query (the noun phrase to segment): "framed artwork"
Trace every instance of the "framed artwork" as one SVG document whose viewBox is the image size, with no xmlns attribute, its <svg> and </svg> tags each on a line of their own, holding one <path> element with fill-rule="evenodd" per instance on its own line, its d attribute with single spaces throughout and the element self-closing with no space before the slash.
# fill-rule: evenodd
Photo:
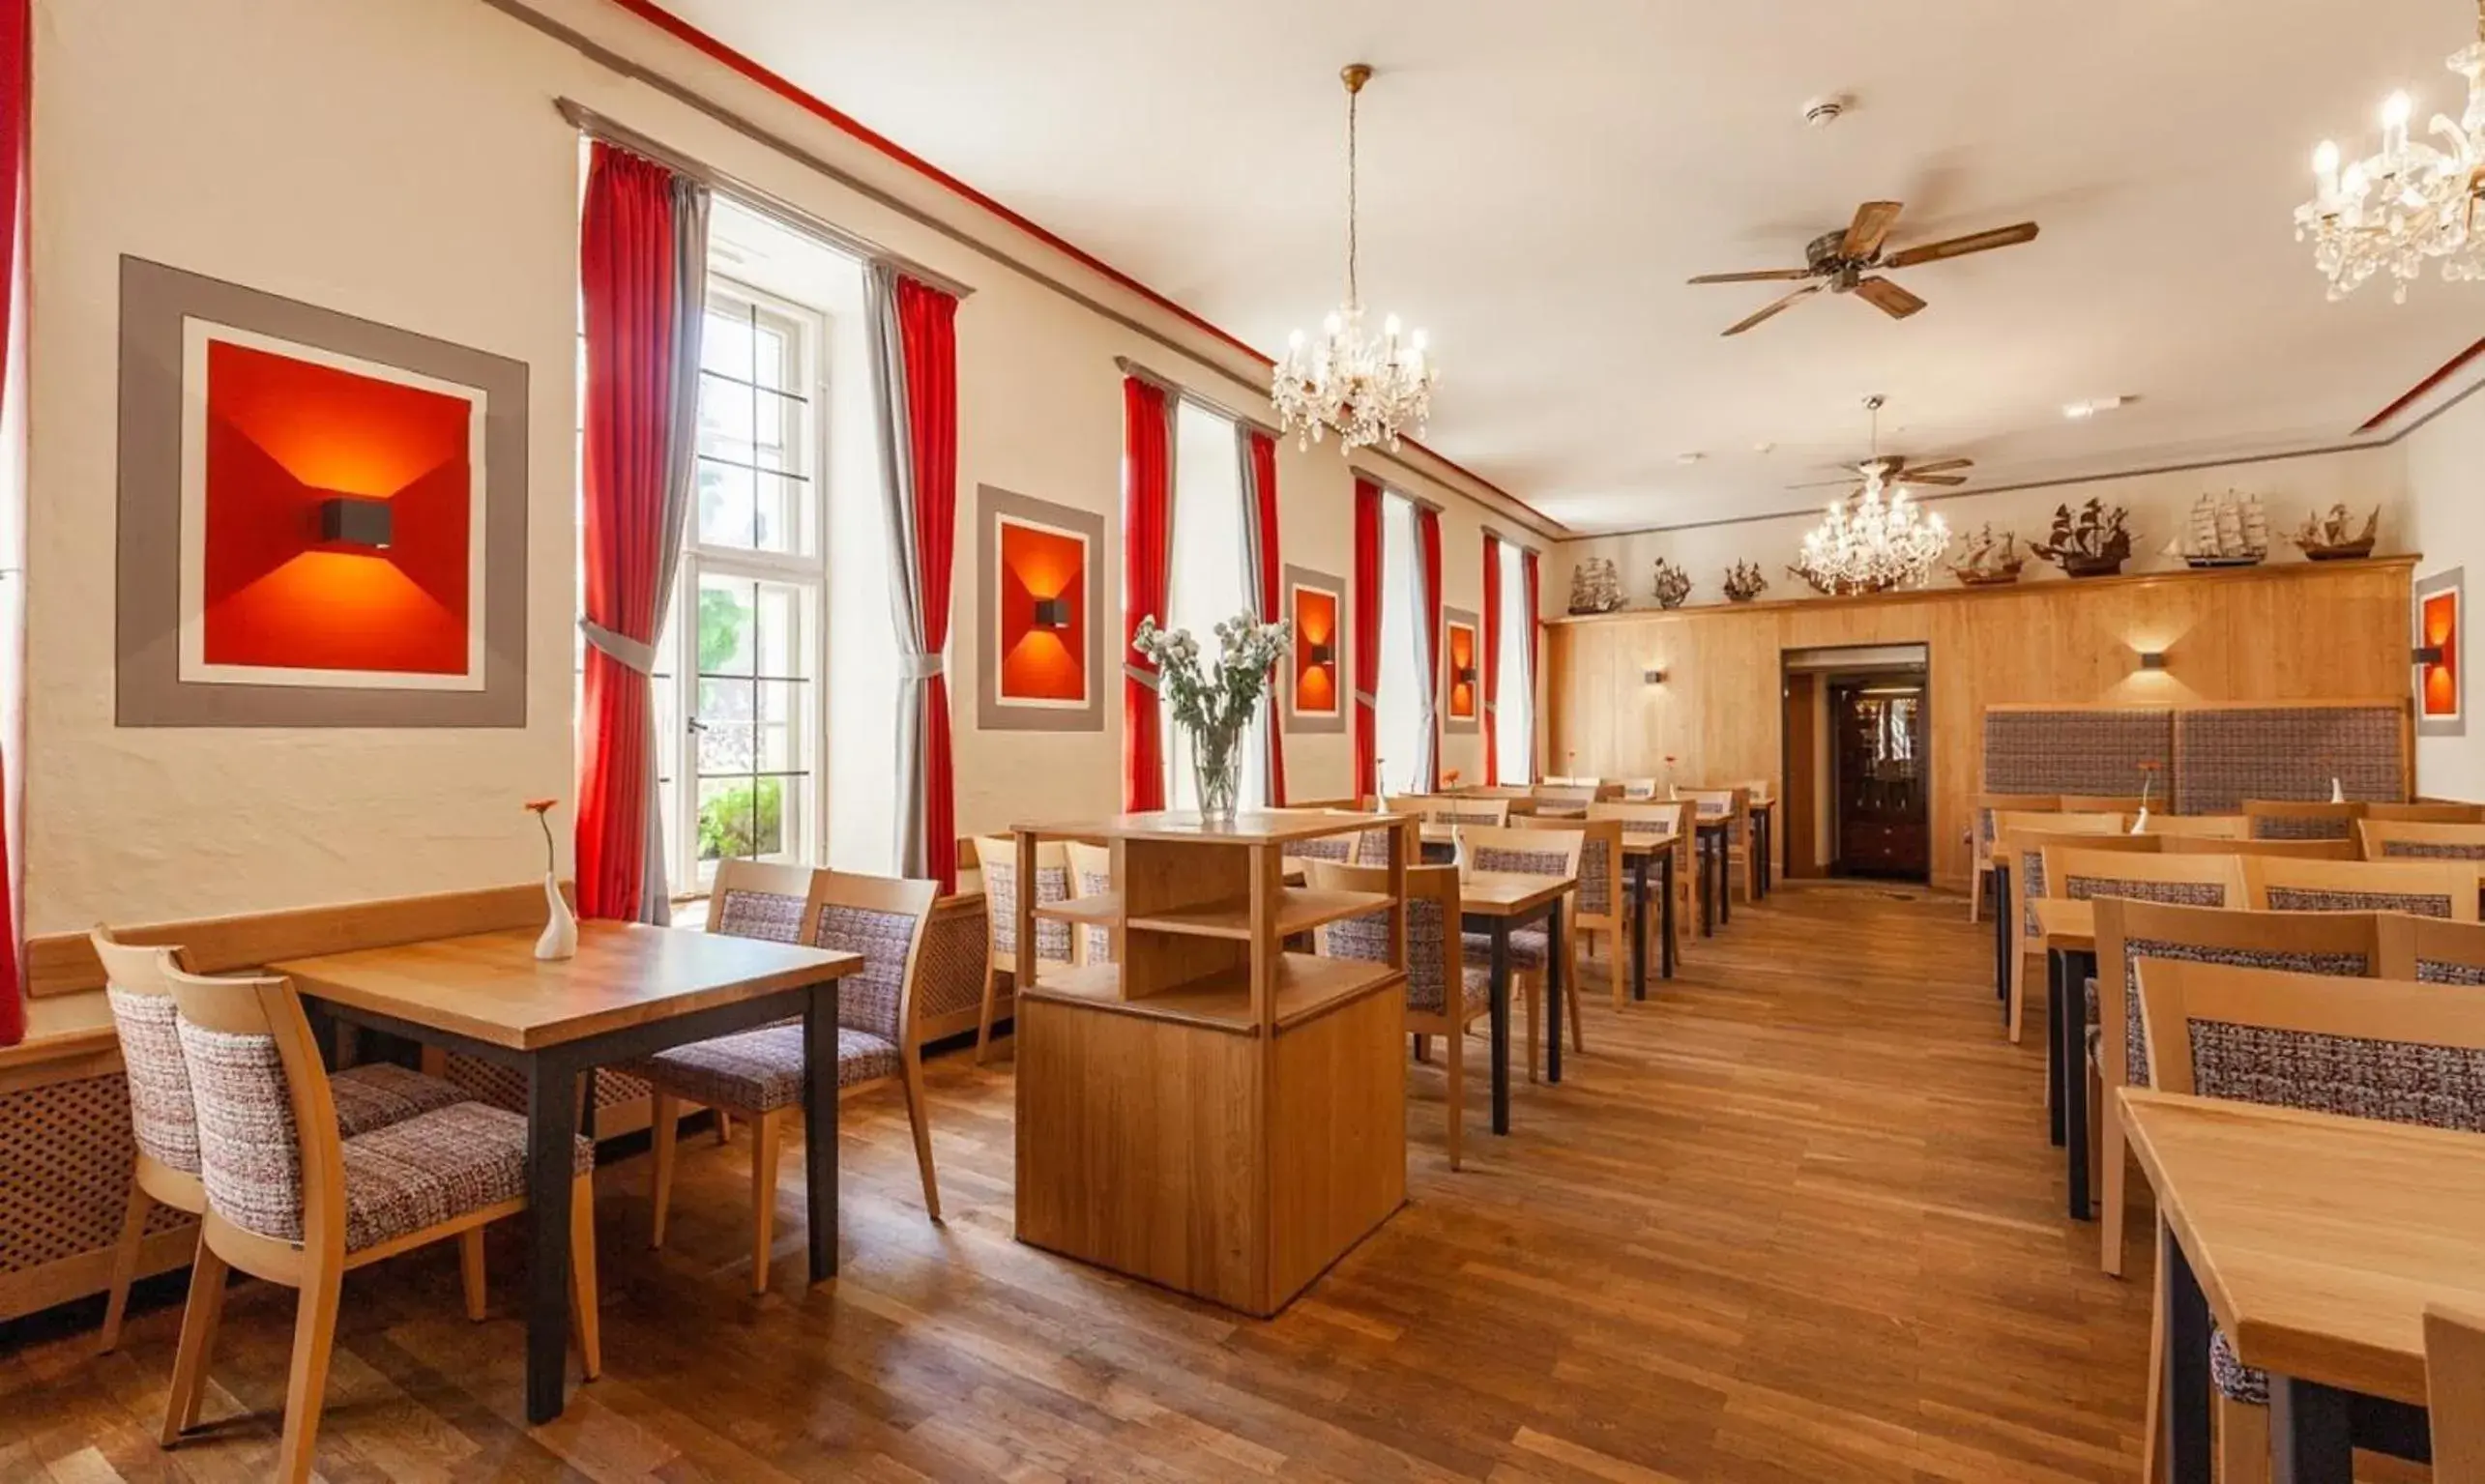
<svg viewBox="0 0 2485 1484">
<path fill-rule="evenodd" d="M 1443 721 L 1446 734 L 1473 734 L 1478 732 L 1481 704 L 1481 649 L 1478 619 L 1473 612 L 1445 608 L 1442 649 L 1445 666 Z"/>
<path fill-rule="evenodd" d="M 2418 736 L 2464 737 L 2464 568 L 2454 568 L 2417 583 L 2413 588 Z"/>
<path fill-rule="evenodd" d="M 1345 730 L 1346 659 L 1342 633 L 1344 583 L 1333 575 L 1291 565 L 1284 567 L 1284 610 L 1296 626 L 1291 683 L 1282 688 L 1285 697 L 1284 729 L 1290 733 L 1336 733 Z"/>
<path fill-rule="evenodd" d="M 978 651 L 978 721 L 985 730 L 1102 731 L 1104 726 L 1103 633 L 1115 621 L 1104 608 L 1101 585 L 1104 546 L 1104 515 L 985 486 L 978 488 L 977 538 L 984 632 Z"/>
<path fill-rule="evenodd" d="M 127 256 L 122 259 L 117 600 L 117 724 L 132 727 L 522 727 L 525 723 L 528 366 L 521 363 Z"/>
</svg>

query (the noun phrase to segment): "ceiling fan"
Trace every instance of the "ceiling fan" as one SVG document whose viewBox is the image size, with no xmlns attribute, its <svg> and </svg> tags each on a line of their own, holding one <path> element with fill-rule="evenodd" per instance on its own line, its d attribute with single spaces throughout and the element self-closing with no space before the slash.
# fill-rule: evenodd
<svg viewBox="0 0 2485 1484">
<path fill-rule="evenodd" d="M 1866 398 L 1863 404 L 1872 420 L 1873 453 L 1865 459 L 1837 465 L 1851 473 L 1840 479 L 1789 485 L 1790 489 L 1811 489 L 1870 483 L 1877 470 L 1883 486 L 1916 485 L 1954 487 L 1968 482 L 1969 476 L 1962 472 L 1974 466 L 1973 458 L 1951 457 L 1926 461 L 1896 454 L 1886 455 L 1878 453 L 1878 414 L 1886 401 L 1884 396 L 1876 394 Z"/>
<path fill-rule="evenodd" d="M 1873 201 L 1859 205 L 1849 227 L 1824 234 L 1807 245 L 1805 268 L 1706 275 L 1689 279 L 1692 284 L 1811 280 L 1723 332 L 1728 336 L 1740 335 L 1825 288 L 1835 294 L 1856 294 L 1894 319 L 1904 319 L 1926 307 L 1926 301 L 1879 273 L 2022 244 L 2038 237 L 2038 224 L 2026 222 L 1905 248 L 1884 256 L 1882 247 L 1903 209 L 1902 202 Z"/>
</svg>

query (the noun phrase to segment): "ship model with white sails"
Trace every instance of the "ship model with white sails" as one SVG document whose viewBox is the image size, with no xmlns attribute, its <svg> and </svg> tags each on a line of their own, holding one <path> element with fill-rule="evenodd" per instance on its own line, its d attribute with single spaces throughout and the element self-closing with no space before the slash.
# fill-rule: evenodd
<svg viewBox="0 0 2485 1484">
<path fill-rule="evenodd" d="M 2222 497 L 2204 494 L 2195 503 L 2182 528 L 2183 534 L 2165 548 L 2165 555 L 2181 557 L 2192 568 L 2240 567 L 2256 565 L 2266 559 L 2270 543 L 2268 524 L 2261 498 L 2230 491 Z"/>
</svg>

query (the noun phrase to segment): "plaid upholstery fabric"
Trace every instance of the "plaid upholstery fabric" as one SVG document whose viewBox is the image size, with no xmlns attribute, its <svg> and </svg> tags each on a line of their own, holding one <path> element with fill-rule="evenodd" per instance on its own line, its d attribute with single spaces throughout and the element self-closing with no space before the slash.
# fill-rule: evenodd
<svg viewBox="0 0 2485 1484">
<path fill-rule="evenodd" d="M 1506 823 L 1506 812 L 1459 811 L 1452 808 L 1430 811 L 1429 818 L 1432 823 L 1450 826 L 1500 827 Z"/>
<path fill-rule="evenodd" d="M 527 1110 L 528 1091 L 526 1076 L 518 1069 L 452 1050 L 446 1054 L 442 1077 L 457 1091 L 461 1100 L 479 1102 L 523 1115 Z M 643 1079 L 606 1066 L 590 1073 L 591 1106 L 599 1110 L 649 1096 L 650 1088 Z"/>
<path fill-rule="evenodd" d="M 2195 1087 L 2200 1095 L 2470 1132 L 2485 1132 L 2485 1051 L 2196 1020 L 2189 1027 Z"/>
<path fill-rule="evenodd" d="M 1513 972 L 1532 972 L 1543 970 L 1549 961 L 1549 934 L 1543 927 L 1530 927 L 1511 931 L 1508 940 L 1508 959 Z M 1463 935 L 1464 951 L 1490 970 L 1491 935 L 1486 932 L 1468 932 Z"/>
<path fill-rule="evenodd" d="M 2210 1371 L 2212 1383 L 2219 1393 L 2233 1401 L 2262 1407 L 2269 1406 L 2270 1389 L 2267 1372 L 2241 1363 L 2228 1339 L 2212 1319 L 2210 1342 Z"/>
<path fill-rule="evenodd" d="M 2387 911 L 2449 919 L 2454 907 L 2449 896 L 2395 892 L 2319 889 L 2273 886 L 2267 891 L 2268 910 L 2305 912 L 2365 912 Z"/>
<path fill-rule="evenodd" d="M 1361 832 L 1355 838 L 1354 858 L 1356 863 L 1370 865 L 1388 865 L 1391 832 L 1388 829 L 1369 829 Z"/>
<path fill-rule="evenodd" d="M 2066 899 L 2089 900 L 2103 897 L 2209 908 L 2227 907 L 2226 892 L 2222 884 L 2182 882 L 2145 881 L 2074 875 L 2067 878 L 2063 885 Z"/>
<path fill-rule="evenodd" d="M 2174 752 L 2176 729 L 2174 713 L 2166 710 L 1987 712 L 1983 721 L 1983 791 L 1999 794 L 2122 795 L 2133 791 L 2143 763 L 2166 761 Z M 2229 812 L 2186 809 L 2181 812 Z"/>
<path fill-rule="evenodd" d="M 2271 707 L 2186 710 L 2177 719 L 2173 750 L 2177 813 L 2220 814 L 2239 812 L 2243 800 L 2327 800 L 2333 776 L 2350 800 L 2387 801 L 2406 798 L 2402 735 L 2405 713 L 2397 707 Z"/>
<path fill-rule="evenodd" d="M 1614 910 L 1614 875 L 1617 862 L 1611 860 L 1607 843 L 1603 838 L 1584 838 L 1579 870 L 1577 910 L 1581 913 L 1595 916 L 1610 915 Z"/>
<path fill-rule="evenodd" d="M 1288 842 L 1283 849 L 1283 855 L 1288 858 L 1318 859 L 1346 863 L 1350 861 L 1358 836 L 1332 835 Z"/>
<path fill-rule="evenodd" d="M 2024 936 L 2030 939 L 2041 937 L 2042 929 L 2034 904 L 2047 894 L 2044 859 L 2041 849 L 2023 850 L 2013 888 L 2022 892 Z"/>
<path fill-rule="evenodd" d="M 2249 822 L 2253 837 L 2259 839 L 2295 840 L 2338 840 L 2353 837 L 2354 822 L 2343 817 L 2297 816 L 2288 815 L 2254 815 Z"/>
<path fill-rule="evenodd" d="M 1113 963 L 1111 930 L 1105 927 L 1090 926 L 1081 930 L 1081 946 L 1088 962 L 1092 964 Z M 1113 888 L 1109 872 L 1082 871 L 1079 876 L 1080 894 L 1093 896 L 1108 892 Z M 1321 858 L 1343 860 L 1352 841 L 1342 837 L 1337 837 L 1338 854 Z"/>
<path fill-rule="evenodd" d="M 2443 843 L 2401 840 L 2385 840 L 2383 844 L 2383 856 L 2386 858 L 2404 858 L 2485 860 L 2485 844 Z"/>
<path fill-rule="evenodd" d="M 463 1091 L 451 1083 L 392 1063 L 365 1063 L 332 1076 L 330 1086 L 340 1136 L 353 1137 L 467 1100 Z"/>
<path fill-rule="evenodd" d="M 2440 984 L 2485 986 L 2485 966 L 2446 961 L 2425 960 L 2419 959 L 2415 975 L 2420 982 Z"/>
<path fill-rule="evenodd" d="M 1569 874 L 1566 852 L 1482 847 L 1469 852 L 1472 868 L 1483 872 L 1558 877 Z"/>
<path fill-rule="evenodd" d="M 675 1048 L 634 1063 L 632 1070 L 687 1100 L 762 1113 L 802 1105 L 805 1071 L 803 1027 L 790 1021 Z M 837 1033 L 838 1085 L 842 1088 L 896 1074 L 902 1064 L 898 1046 L 881 1036 L 841 1025 Z"/>
<path fill-rule="evenodd" d="M 1421 1014 L 1444 1014 L 1446 1004 L 1444 934 L 1446 930 L 1445 915 L 1438 901 L 1418 897 L 1409 902 L 1407 1009 Z M 1327 946 L 1330 957 L 1386 964 L 1389 949 L 1389 916 L 1383 912 L 1330 924 Z M 1470 1014 L 1489 1004 L 1489 969 L 1465 966 L 1464 1006 Z"/>
<path fill-rule="evenodd" d="M 991 952 L 997 955 L 1016 954 L 1017 888 L 1014 863 L 996 864 L 983 872 Z M 1038 920 L 1038 957 L 1042 961 L 1068 962 L 1072 959 L 1070 925 L 1063 920 Z M 1064 867 L 1046 867 L 1038 870 L 1038 905 L 1050 905 L 1069 899 L 1069 872 Z"/>
<path fill-rule="evenodd" d="M 2369 973 L 2368 959 L 2360 953 L 2311 953 L 2254 948 L 2219 947 L 2154 940 L 2135 939 L 2125 942 L 2126 982 L 2123 1000 L 2127 1079 L 2130 1086 L 2149 1086 L 2150 1080 L 2138 984 L 2139 962 L 2146 957 L 2343 976 L 2360 976 Z"/>
<path fill-rule="evenodd" d="M 984 901 L 979 895 L 969 898 L 947 898 L 935 906 L 918 958 L 915 999 L 918 1020 L 928 1020 L 959 1014 L 972 1014 L 978 1009 L 989 961 L 988 932 Z"/>
<path fill-rule="evenodd" d="M 458 1102 L 343 1141 L 346 1249 L 360 1250 L 483 1208 L 525 1196 L 527 1183 L 527 1121 L 521 1115 L 473 1102 Z M 586 1176 L 594 1168 L 594 1145 L 583 1136 L 572 1139 L 572 1176 Z"/>
<path fill-rule="evenodd" d="M 133 1136 L 139 1152 L 174 1170 L 194 1174 L 200 1170 L 199 1139 L 190 1076 L 181 1045 L 176 1005 L 169 996 L 133 993 L 107 986 L 107 998 L 119 1038 L 129 1089 Z"/>
<path fill-rule="evenodd" d="M 715 929 L 718 934 L 793 944 L 801 942 L 804 900 L 802 896 L 729 888 L 724 894 Z"/>
<path fill-rule="evenodd" d="M 211 1208 L 243 1230 L 282 1240 L 301 1239 L 303 1206 L 299 1137 L 286 1080 L 273 1035 L 219 1033 L 180 1020 L 177 1029 L 189 1070 L 197 1121 L 200 1177 Z"/>
<path fill-rule="evenodd" d="M 838 980 L 839 1026 L 863 1032 L 884 1041 L 902 1044 L 905 1030 L 899 1023 L 908 955 L 918 918 L 902 913 L 868 910 L 831 903 L 822 906 L 811 942 L 820 948 L 860 953 L 865 962 L 861 970 Z"/>
</svg>

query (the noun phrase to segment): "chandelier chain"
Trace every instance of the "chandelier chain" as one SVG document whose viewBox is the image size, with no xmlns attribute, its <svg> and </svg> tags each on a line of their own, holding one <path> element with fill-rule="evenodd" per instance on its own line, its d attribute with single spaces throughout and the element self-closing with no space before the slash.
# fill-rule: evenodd
<svg viewBox="0 0 2485 1484">
<path fill-rule="evenodd" d="M 1358 182 L 1359 148 L 1358 137 L 1358 111 L 1360 88 L 1350 85 L 1348 93 L 1347 149 L 1347 220 L 1348 232 L 1346 276 L 1346 304 L 1351 306 L 1359 306 L 1359 204 Z M 2485 11 L 2485 0 L 2479 0 L 2480 11 Z"/>
</svg>

